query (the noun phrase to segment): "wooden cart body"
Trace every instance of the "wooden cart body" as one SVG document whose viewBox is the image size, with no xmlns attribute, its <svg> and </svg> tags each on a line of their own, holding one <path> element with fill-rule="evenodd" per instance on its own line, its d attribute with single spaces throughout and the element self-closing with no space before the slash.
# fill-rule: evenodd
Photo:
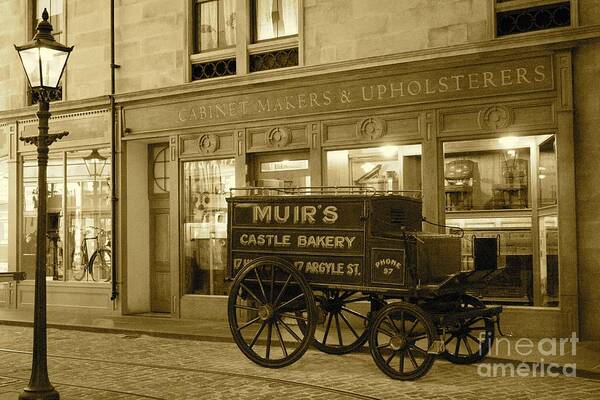
<svg viewBox="0 0 600 400">
<path fill-rule="evenodd" d="M 290 262 L 303 274 L 311 286 L 349 288 L 365 291 L 383 292 L 400 296 L 424 293 L 436 289 L 450 276 L 460 272 L 460 237 L 448 235 L 428 234 L 421 232 L 421 200 L 401 195 L 358 194 L 360 195 L 242 196 L 229 198 L 229 277 L 234 277 L 239 270 L 257 257 L 268 255 L 278 256 Z"/>
</svg>

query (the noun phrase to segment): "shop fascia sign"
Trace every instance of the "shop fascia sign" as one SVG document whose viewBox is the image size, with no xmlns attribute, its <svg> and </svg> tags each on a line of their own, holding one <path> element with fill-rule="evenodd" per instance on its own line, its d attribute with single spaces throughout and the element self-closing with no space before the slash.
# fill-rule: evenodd
<svg viewBox="0 0 600 400">
<path fill-rule="evenodd" d="M 126 110 L 128 125 L 132 132 L 186 126 L 207 125 L 242 120 L 249 120 L 346 110 L 367 107 L 405 105 L 419 103 L 541 91 L 553 89 L 553 71 L 551 55 L 532 58 L 465 66 L 380 77 L 299 87 L 288 87 L 281 90 L 176 103 L 156 106 L 161 109 L 149 116 L 146 108 Z"/>
</svg>

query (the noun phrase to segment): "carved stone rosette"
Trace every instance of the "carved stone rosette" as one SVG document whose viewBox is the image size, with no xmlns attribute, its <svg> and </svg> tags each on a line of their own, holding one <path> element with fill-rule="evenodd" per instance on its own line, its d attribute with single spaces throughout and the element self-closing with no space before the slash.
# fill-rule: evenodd
<svg viewBox="0 0 600 400">
<path fill-rule="evenodd" d="M 484 109 L 479 112 L 478 121 L 480 128 L 484 129 L 488 129 L 495 130 L 509 127 L 513 121 L 513 115 L 512 111 L 508 108 L 504 106 L 500 105 L 494 105 Z"/>
<path fill-rule="evenodd" d="M 215 134 L 203 134 L 198 140 L 198 147 L 201 153 L 206 154 L 214 153 L 218 150 L 220 142 L 219 141 L 219 137 Z"/>
<path fill-rule="evenodd" d="M 357 127 L 357 136 L 360 138 L 365 138 L 370 140 L 374 140 L 385 136 L 387 129 L 386 121 L 373 117 L 368 117 L 370 118 L 365 118 L 358 122 Z"/>
<path fill-rule="evenodd" d="M 270 130 L 266 133 L 266 143 L 271 147 L 279 148 L 286 147 L 291 141 L 292 137 L 291 130 L 285 127 L 277 127 Z"/>
</svg>

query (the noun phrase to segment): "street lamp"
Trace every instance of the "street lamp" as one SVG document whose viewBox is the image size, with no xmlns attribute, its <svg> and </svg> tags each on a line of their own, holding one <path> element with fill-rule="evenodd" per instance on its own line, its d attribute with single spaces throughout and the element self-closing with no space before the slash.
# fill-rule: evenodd
<svg viewBox="0 0 600 400">
<path fill-rule="evenodd" d="M 49 381 L 47 367 L 46 306 L 46 233 L 47 183 L 46 183 L 49 146 L 55 141 L 60 139 L 68 134 L 67 132 L 49 134 L 49 103 L 52 92 L 58 90 L 58 86 L 70 53 L 74 47 L 65 46 L 55 41 L 52 35 L 52 26 L 48 21 L 48 11 L 44 9 L 41 21 L 36 28 L 37 32 L 32 41 L 22 46 L 15 46 L 28 79 L 32 94 L 37 95 L 38 103 L 38 110 L 36 114 L 39 121 L 37 136 L 20 138 L 23 142 L 37 146 L 38 164 L 38 194 L 39 198 L 37 214 L 37 240 L 35 282 L 33 350 L 32 371 L 29 384 L 20 395 L 18 399 L 60 399 L 59 394 Z"/>
</svg>

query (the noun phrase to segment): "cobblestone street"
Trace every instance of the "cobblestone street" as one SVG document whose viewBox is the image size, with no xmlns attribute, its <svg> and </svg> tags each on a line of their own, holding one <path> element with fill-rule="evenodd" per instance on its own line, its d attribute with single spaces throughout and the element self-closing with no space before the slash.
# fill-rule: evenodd
<svg viewBox="0 0 600 400">
<path fill-rule="evenodd" d="M 477 366 L 459 366 L 438 360 L 427 376 L 415 382 L 402 382 L 389 379 L 377 369 L 367 352 L 343 356 L 333 356 L 309 350 L 302 359 L 290 367 L 272 370 L 258 367 L 245 358 L 234 344 L 159 338 L 142 335 L 109 334 L 50 329 L 48 333 L 48 358 L 50 378 L 64 399 L 276 399 L 455 399 L 600 399 L 600 382 L 596 380 L 570 377 L 482 378 L 477 375 Z M 28 383 L 31 364 L 31 328 L 0 326 L 0 399 L 17 399 L 17 394 Z"/>
</svg>

